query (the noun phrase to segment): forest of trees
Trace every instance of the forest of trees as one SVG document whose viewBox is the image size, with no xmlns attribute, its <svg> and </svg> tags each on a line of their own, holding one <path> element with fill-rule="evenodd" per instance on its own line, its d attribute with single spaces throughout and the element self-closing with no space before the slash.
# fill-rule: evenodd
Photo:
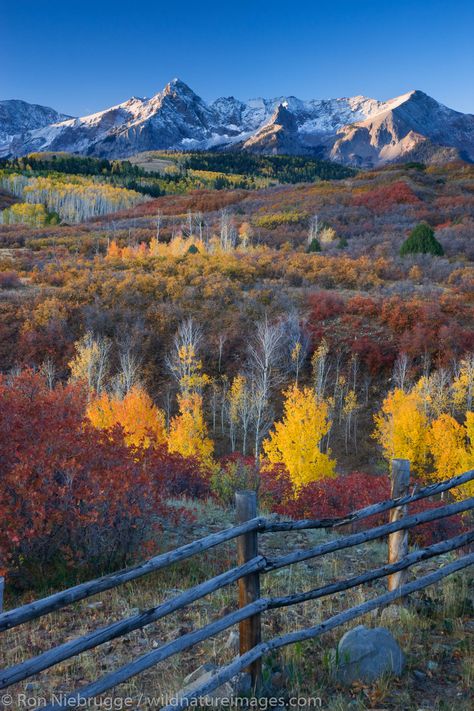
<svg viewBox="0 0 474 711">
<path fill-rule="evenodd" d="M 10 192 L 27 203 L 44 205 L 49 212 L 58 214 L 64 222 L 79 222 L 87 219 L 132 207 L 148 198 L 134 191 L 95 181 L 91 179 L 73 175 L 66 177 L 60 173 L 51 173 L 46 176 L 30 177 L 24 174 L 0 171 L 0 187 Z M 11 207 L 10 212 L 14 212 L 15 208 Z"/>
<path fill-rule="evenodd" d="M 280 183 L 292 183 L 311 182 L 317 179 L 326 180 L 348 178 L 356 172 L 350 168 L 328 161 L 298 156 L 284 156 L 280 155 L 268 156 L 260 156 L 242 151 L 236 152 L 199 152 L 187 154 L 183 154 L 183 165 L 192 169 L 244 175 L 268 177 Z"/>
</svg>

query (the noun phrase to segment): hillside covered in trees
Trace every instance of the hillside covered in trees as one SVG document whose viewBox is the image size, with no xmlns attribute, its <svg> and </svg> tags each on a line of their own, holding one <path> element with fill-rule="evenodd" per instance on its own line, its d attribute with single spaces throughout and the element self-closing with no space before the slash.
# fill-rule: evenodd
<svg viewBox="0 0 474 711">
<path fill-rule="evenodd" d="M 0 548 L 12 574 L 28 570 L 33 582 L 37 557 L 52 572 L 60 559 L 83 564 L 85 570 L 122 564 L 150 539 L 153 526 L 147 511 L 167 511 L 167 496 L 214 497 L 227 506 L 236 488 L 259 484 L 262 501 L 285 515 L 337 515 L 388 494 L 388 462 L 393 456 L 410 458 L 420 483 L 446 477 L 473 466 L 473 295 L 474 167 L 464 164 L 395 166 L 375 171 L 317 176 L 318 163 L 294 158 L 209 154 L 160 155 L 161 168 L 148 173 L 142 165 L 47 154 L 3 163 L 0 243 L 0 455 L 7 466 L 0 484 L 6 524 Z M 129 181 L 158 181 L 159 198 L 131 188 Z M 21 539 L 13 535 L 20 514 L 28 535 Z M 25 501 L 35 487 L 35 509 L 17 502 Z M 433 527 L 421 534 L 429 541 L 442 534 Z M 57 540 L 51 542 L 51 520 L 59 524 Z M 86 552 L 93 537 L 97 546 L 92 559 Z M 220 176 L 237 184 L 212 186 Z M 81 515 L 68 515 L 80 499 Z M 117 540 L 104 534 L 114 529 Z"/>
</svg>

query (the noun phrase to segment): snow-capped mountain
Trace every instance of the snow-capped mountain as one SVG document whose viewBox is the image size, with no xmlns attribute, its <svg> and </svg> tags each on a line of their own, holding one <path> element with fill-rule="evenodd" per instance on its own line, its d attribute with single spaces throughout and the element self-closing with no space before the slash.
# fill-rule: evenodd
<svg viewBox="0 0 474 711">
<path fill-rule="evenodd" d="M 13 99 L 15 100 L 8 100 L 0 101 L 0 147 L 5 144 L 9 144 L 15 136 L 23 134 L 32 130 L 39 129 L 55 122 L 59 122 L 69 118 L 69 116 L 59 113 L 51 108 Z"/>
<path fill-rule="evenodd" d="M 281 153 L 315 155 L 352 165 L 369 166 L 404 160 L 444 160 L 459 157 L 474 161 L 474 115 L 460 113 L 446 107 L 420 91 L 414 91 L 385 102 L 361 96 L 337 99 L 304 101 L 292 96 L 269 99 L 258 98 L 243 102 L 233 97 L 222 97 L 208 104 L 179 79 L 175 79 L 152 98 L 132 98 L 125 102 L 89 116 L 64 119 L 56 114 L 51 121 L 40 123 L 38 111 L 56 113 L 42 107 L 31 107 L 31 123 L 27 121 L 28 105 L 23 102 L 0 102 L 0 107 L 5 104 L 22 103 L 21 112 L 3 120 L 0 112 L 0 155 L 23 155 L 33 151 L 63 151 L 110 158 L 124 158 L 140 152 L 157 149 L 184 150 L 246 150 L 262 153 Z"/>
</svg>

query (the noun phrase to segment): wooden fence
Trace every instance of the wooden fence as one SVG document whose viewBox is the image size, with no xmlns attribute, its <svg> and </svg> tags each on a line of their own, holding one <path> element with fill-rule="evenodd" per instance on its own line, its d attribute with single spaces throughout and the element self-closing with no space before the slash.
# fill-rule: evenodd
<svg viewBox="0 0 474 711">
<path fill-rule="evenodd" d="M 256 690 L 260 682 L 262 657 L 271 651 L 293 643 L 311 639 L 380 607 L 401 599 L 473 564 L 474 553 L 469 552 L 431 573 L 406 583 L 406 572 L 410 566 L 436 556 L 470 546 L 474 540 L 474 531 L 470 530 L 447 540 L 408 552 L 408 531 L 415 526 L 472 510 L 474 506 L 474 497 L 408 516 L 407 508 L 410 503 L 441 494 L 474 479 L 474 470 L 409 493 L 409 461 L 392 460 L 392 498 L 369 506 L 337 519 L 275 521 L 257 516 L 256 492 L 239 492 L 236 496 L 237 525 L 152 558 L 142 564 L 81 584 L 26 605 L 0 614 L 0 633 L 76 602 L 166 567 L 233 539 L 237 539 L 237 566 L 177 595 L 157 606 L 83 635 L 0 672 L 0 689 L 22 681 L 74 656 L 161 619 L 223 587 L 238 582 L 239 608 L 200 628 L 185 634 L 141 656 L 45 708 L 49 709 L 81 705 L 81 701 L 98 696 L 174 655 L 235 625 L 239 625 L 240 655 L 217 671 L 208 681 L 166 709 L 186 706 L 191 699 L 204 696 L 243 670 L 249 670 Z M 260 576 L 289 565 L 378 539 L 388 535 L 388 564 L 350 578 L 307 591 L 279 597 L 260 597 Z M 342 612 L 312 627 L 296 631 L 265 641 L 261 637 L 261 615 L 267 611 L 317 599 L 367 583 L 388 576 L 388 592 Z M 258 537 L 263 533 L 317 529 L 337 529 L 390 510 L 389 523 L 339 537 L 306 549 L 298 549 L 270 560 L 258 553 Z"/>
</svg>

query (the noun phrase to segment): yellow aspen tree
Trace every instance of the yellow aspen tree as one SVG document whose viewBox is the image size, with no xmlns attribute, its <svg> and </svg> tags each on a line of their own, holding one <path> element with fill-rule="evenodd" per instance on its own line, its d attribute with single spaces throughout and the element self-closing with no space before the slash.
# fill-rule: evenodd
<svg viewBox="0 0 474 711">
<path fill-rule="evenodd" d="M 302 344 L 298 341 L 297 341 L 291 351 L 291 360 L 294 366 L 295 372 L 295 384 L 298 385 L 299 374 L 300 366 L 300 360 L 302 349 Z"/>
<path fill-rule="evenodd" d="M 95 428 L 107 430 L 119 424 L 123 429 L 125 442 L 128 446 L 146 448 L 165 444 L 167 440 L 165 424 L 165 416 L 162 410 L 156 407 L 150 397 L 141 386 L 133 386 L 123 399 L 104 393 L 90 403 L 86 414 Z"/>
<path fill-rule="evenodd" d="M 452 398 L 454 407 L 456 411 L 471 410 L 472 406 L 474 391 L 474 354 L 470 354 L 461 361 L 459 371 L 452 384 Z"/>
<path fill-rule="evenodd" d="M 451 395 L 449 374 L 446 370 L 442 369 L 427 376 L 421 377 L 413 389 L 418 391 L 423 399 L 425 412 L 432 418 L 437 417 L 448 410 L 450 405 Z"/>
<path fill-rule="evenodd" d="M 110 341 L 106 338 L 99 337 L 95 338 L 92 332 L 88 331 L 80 340 L 75 343 L 75 357 L 68 363 L 71 374 L 71 379 L 76 380 L 81 380 L 86 382 L 90 391 L 100 393 L 103 389 L 109 368 L 109 358 L 111 346 Z"/>
<path fill-rule="evenodd" d="M 307 387 L 301 388 L 293 384 L 285 393 L 284 412 L 282 420 L 276 423 L 268 438 L 263 443 L 263 448 L 269 462 L 273 464 L 283 464 L 287 469 L 294 484 L 298 487 L 309 482 L 335 476 L 335 461 L 330 457 L 331 451 L 321 453 L 321 440 L 329 431 L 331 425 L 328 414 L 328 404 L 316 396 L 313 389 Z"/>
<path fill-rule="evenodd" d="M 322 399 L 325 390 L 328 372 L 328 361 L 329 347 L 327 341 L 323 338 L 320 344 L 313 354 L 311 361 L 315 390 L 318 397 Z"/>
<path fill-rule="evenodd" d="M 232 384 L 227 395 L 228 403 L 229 429 L 232 453 L 234 452 L 236 447 L 237 430 L 240 418 L 240 413 L 243 399 L 245 395 L 245 388 L 246 384 L 244 375 L 239 374 L 233 378 Z"/>
<path fill-rule="evenodd" d="M 349 441 L 352 433 L 355 445 L 356 443 L 356 414 L 358 407 L 357 396 L 355 390 L 351 389 L 347 393 L 344 400 L 344 404 L 342 410 L 342 414 L 345 420 L 345 448 L 347 454 Z"/>
<path fill-rule="evenodd" d="M 204 387 L 209 381 L 209 377 L 201 371 L 203 367 L 202 362 L 198 356 L 199 346 L 202 340 L 202 335 L 201 330 L 191 318 L 181 323 L 175 337 L 172 351 L 167 360 L 168 368 L 178 383 L 182 395 L 186 396 L 194 392 L 201 394 Z"/>
<path fill-rule="evenodd" d="M 466 411 L 465 428 L 467 441 L 466 446 L 465 455 L 461 464 L 461 470 L 466 471 L 474 468 L 474 411 Z M 454 490 L 453 493 L 460 498 L 465 498 L 474 496 L 474 481 L 471 480 L 469 483 Z"/>
<path fill-rule="evenodd" d="M 170 452 L 176 452 L 185 457 L 194 457 L 207 467 L 212 466 L 213 462 L 212 456 L 214 447 L 212 441 L 208 436 L 208 432 L 203 413 L 202 397 L 196 392 L 178 396 L 179 412 L 171 421 L 168 439 L 168 447 Z"/>
<path fill-rule="evenodd" d="M 466 412 L 466 419 L 464 425 L 457 422 L 454 418 L 447 414 L 443 414 L 432 423 L 428 438 L 429 447 L 433 460 L 434 468 L 433 477 L 434 481 L 441 481 L 462 473 L 474 467 L 474 412 Z M 456 498 L 462 499 L 474 495 L 474 483 L 472 481 L 451 491 Z"/>
<path fill-rule="evenodd" d="M 389 393 L 383 402 L 381 411 L 374 416 L 376 428 L 373 436 L 382 446 L 385 458 L 389 461 L 394 458 L 405 458 L 410 460 L 414 472 L 421 475 L 425 469 L 427 449 L 427 435 L 429 427 L 428 417 L 425 411 L 423 396 L 417 388 L 408 393 L 398 388 Z"/>
</svg>

